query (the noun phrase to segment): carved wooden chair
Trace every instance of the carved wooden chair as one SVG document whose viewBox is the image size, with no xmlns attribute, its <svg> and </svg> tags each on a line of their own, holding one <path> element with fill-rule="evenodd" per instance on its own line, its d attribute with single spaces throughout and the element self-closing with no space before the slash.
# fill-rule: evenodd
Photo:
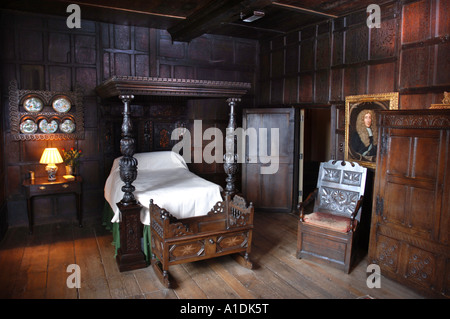
<svg viewBox="0 0 450 319">
<path fill-rule="evenodd" d="M 317 187 L 298 207 L 300 212 L 299 219 L 297 247 L 297 257 L 310 259 L 333 264 L 349 274 L 352 257 L 353 244 L 357 236 L 367 172 L 367 168 L 361 166 L 356 163 L 341 161 L 328 161 L 320 164 Z M 310 210 L 312 202 L 315 202 L 312 211 Z"/>
</svg>

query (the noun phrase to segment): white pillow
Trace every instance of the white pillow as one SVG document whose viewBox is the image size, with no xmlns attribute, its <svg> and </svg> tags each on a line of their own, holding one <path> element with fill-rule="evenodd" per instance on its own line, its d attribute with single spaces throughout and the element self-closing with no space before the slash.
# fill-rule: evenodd
<svg viewBox="0 0 450 319">
<path fill-rule="evenodd" d="M 137 153 L 132 156 L 137 159 L 138 163 L 138 173 L 140 170 L 155 171 L 177 168 L 183 168 L 188 170 L 187 164 L 184 159 L 181 155 L 175 152 L 171 151 L 156 151 L 158 152 L 153 152 Z M 114 161 L 111 171 L 119 170 L 119 162 L 122 157 L 117 157 Z"/>
</svg>

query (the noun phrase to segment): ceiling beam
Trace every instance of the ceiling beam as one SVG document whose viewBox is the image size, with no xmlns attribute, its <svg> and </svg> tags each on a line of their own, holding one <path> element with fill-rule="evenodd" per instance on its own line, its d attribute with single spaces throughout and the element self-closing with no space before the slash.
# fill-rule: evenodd
<svg viewBox="0 0 450 319">
<path fill-rule="evenodd" d="M 301 7 L 297 6 L 290 5 L 277 2 L 276 2 L 271 3 L 275 6 L 281 7 L 287 9 L 294 11 L 296 11 L 302 13 L 307 13 L 318 16 L 330 18 L 338 18 L 338 16 L 336 15 L 329 14 L 322 12 Z"/>
<path fill-rule="evenodd" d="M 184 20 L 169 28 L 168 31 L 171 35 L 173 41 L 177 41 L 188 42 L 219 27 L 224 23 L 229 23 L 234 21 L 239 18 L 241 12 L 245 10 L 261 8 L 273 3 L 269 0 L 231 0 L 217 1 L 215 0 L 208 3 L 208 5 L 189 16 Z"/>
</svg>

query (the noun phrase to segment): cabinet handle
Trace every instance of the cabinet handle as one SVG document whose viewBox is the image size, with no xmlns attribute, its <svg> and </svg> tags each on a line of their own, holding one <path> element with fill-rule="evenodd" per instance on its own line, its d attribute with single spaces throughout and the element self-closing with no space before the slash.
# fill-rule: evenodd
<svg viewBox="0 0 450 319">
<path fill-rule="evenodd" d="M 44 186 L 40 186 L 39 188 L 40 190 L 44 190 L 47 188 Z"/>
<path fill-rule="evenodd" d="M 62 186 L 63 188 L 67 188 L 70 186 L 67 184 L 63 184 Z"/>
<path fill-rule="evenodd" d="M 209 242 L 210 244 L 214 244 L 214 240 L 213 239 L 209 239 Z"/>
</svg>

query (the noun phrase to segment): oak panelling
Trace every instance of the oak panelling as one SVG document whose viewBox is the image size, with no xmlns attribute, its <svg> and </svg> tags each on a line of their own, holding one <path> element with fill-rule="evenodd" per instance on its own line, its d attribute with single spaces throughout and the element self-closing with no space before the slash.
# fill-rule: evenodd
<svg viewBox="0 0 450 319">
<path fill-rule="evenodd" d="M 21 60 L 29 62 L 33 62 L 42 61 L 44 55 L 43 42 L 43 36 L 41 32 L 37 31 L 25 30 L 21 30 L 19 33 L 19 48 L 20 56 Z"/>
<path fill-rule="evenodd" d="M 421 41 L 428 39 L 430 36 L 430 19 L 431 11 L 430 9 L 432 1 L 423 0 L 403 5 L 402 41 L 402 45 L 403 44 Z"/>
<path fill-rule="evenodd" d="M 378 64 L 370 65 L 369 67 L 368 90 L 368 94 L 371 94 L 387 92 L 393 88 L 395 84 L 395 63 L 386 63 L 384 64 Z"/>
<path fill-rule="evenodd" d="M 89 173 L 93 182 L 89 185 L 83 185 L 85 191 L 97 196 L 84 196 L 85 217 L 89 218 L 101 212 L 102 197 L 100 193 L 103 188 L 103 178 L 101 166 L 102 150 L 99 146 L 97 107 L 97 101 L 94 89 L 97 84 L 99 71 L 98 46 L 101 40 L 98 24 L 85 20 L 81 29 L 68 29 L 65 18 L 61 18 L 12 12 L 6 13 L 2 12 L 2 28 L 2 36 L 8 33 L 8 46 L 17 54 L 11 55 L 7 54 L 2 56 L 3 88 L 7 87 L 11 80 L 17 80 L 21 89 L 34 89 L 58 91 L 74 90 L 75 85 L 80 84 L 84 90 L 84 98 L 89 109 L 86 113 L 89 118 L 86 122 L 89 140 L 85 140 L 82 146 L 75 141 L 11 141 L 9 135 L 9 127 L 2 133 L 9 146 L 7 152 L 1 152 L 6 165 L 6 186 L 9 212 L 9 225 L 15 226 L 27 223 L 25 199 L 21 185 L 23 180 L 29 177 L 29 171 L 33 170 L 38 177 L 46 175 L 45 166 L 38 163 L 44 147 L 55 147 L 60 148 L 80 147 L 86 155 L 81 158 L 81 167 L 87 159 L 95 166 Z M 36 224 L 73 218 L 72 199 L 65 196 L 58 198 L 47 197 L 34 200 Z M 65 170 L 63 164 L 58 164 L 58 175 L 65 175 Z M 5 94 L 1 99 L 5 102 Z M 92 147 L 95 152 L 89 152 Z M 7 23 L 8 27 L 3 28 Z"/>
<path fill-rule="evenodd" d="M 50 90 L 55 91 L 70 91 L 71 89 L 71 84 L 72 72 L 71 68 L 67 67 L 59 66 L 49 66 L 49 71 L 48 69 L 51 86 L 50 84 Z"/>
<path fill-rule="evenodd" d="M 204 61 L 210 61 L 212 56 L 212 44 L 210 40 L 206 38 L 202 37 L 193 40 L 188 44 L 187 51 L 187 57 L 193 60 Z"/>
<path fill-rule="evenodd" d="M 344 97 L 350 95 L 358 95 L 367 93 L 367 66 L 361 66 L 359 67 L 349 67 L 344 69 L 344 89 L 343 87 L 344 93 Z"/>
<path fill-rule="evenodd" d="M 327 22 L 316 24 L 285 35 L 261 41 L 260 48 L 261 88 L 261 104 L 275 105 L 280 103 L 280 96 L 274 91 L 280 87 L 279 72 L 284 64 L 285 70 L 281 76 L 284 80 L 284 94 L 282 104 L 293 103 L 294 69 L 296 60 L 300 61 L 298 88 L 298 103 L 321 103 L 330 101 L 344 101 L 347 95 L 391 92 L 400 90 L 400 100 L 404 94 L 408 104 L 400 104 L 400 108 L 428 108 L 431 103 L 440 103 L 442 92 L 449 89 L 450 78 L 449 43 L 450 26 L 446 14 L 450 1 L 426 0 L 402 2 L 393 1 L 381 5 L 381 28 L 369 28 L 366 23 L 367 14 L 364 9 Z M 325 95 L 325 82 L 329 85 L 329 96 Z M 296 44 L 301 48 L 295 58 Z M 280 61 L 281 52 L 284 52 L 285 58 Z M 326 81 L 326 76 L 323 70 L 329 70 Z M 267 93 L 267 88 L 271 88 L 271 95 Z"/>
<path fill-rule="evenodd" d="M 70 57 L 70 34 L 58 33 L 53 32 L 49 33 L 49 37 L 48 39 L 49 43 L 48 54 L 48 59 L 50 62 L 69 63 Z"/>
<path fill-rule="evenodd" d="M 96 36 L 76 35 L 75 38 L 75 62 L 82 64 L 96 64 Z"/>
<path fill-rule="evenodd" d="M 436 66 L 435 71 L 433 78 L 433 85 L 450 85 L 450 43 L 442 43 L 444 44 L 434 45 L 435 54 L 436 58 L 435 63 Z M 450 34 L 450 29 L 449 32 Z"/>
<path fill-rule="evenodd" d="M 343 68 L 335 68 L 331 69 L 331 79 L 330 83 L 331 87 L 330 100 L 335 101 L 340 101 L 344 100 L 343 95 L 343 80 L 342 82 L 343 76 Z"/>
<path fill-rule="evenodd" d="M 305 73 L 307 74 L 302 74 L 300 75 L 299 96 L 299 102 L 311 102 L 313 98 L 313 75 L 309 73 Z"/>
<path fill-rule="evenodd" d="M 315 96 L 314 100 L 316 103 L 320 102 L 326 104 L 329 100 L 330 102 L 329 91 L 329 71 L 330 70 L 326 69 L 325 70 L 321 70 L 316 72 L 315 75 L 315 91 L 314 89 Z"/>
<path fill-rule="evenodd" d="M 368 57 L 368 50 L 369 28 L 365 24 L 350 28 L 346 31 L 345 48 L 345 63 L 355 63 L 367 61 Z"/>
<path fill-rule="evenodd" d="M 299 79 L 298 76 L 291 76 L 293 77 L 289 77 L 285 78 L 284 83 L 284 94 L 283 99 L 284 103 L 288 104 L 290 103 L 294 104 L 298 102 L 298 88 L 299 84 L 298 83 Z"/>
<path fill-rule="evenodd" d="M 437 30 L 437 34 L 435 35 L 439 36 L 448 35 L 450 32 L 450 19 L 448 19 L 448 16 L 444 13 L 448 13 L 450 10 L 450 1 L 448 0 L 441 0 L 436 4 L 438 5 L 437 12 L 440 14 L 437 14 L 437 21 L 438 25 L 436 29 Z"/>
<path fill-rule="evenodd" d="M 370 38 L 370 59 L 373 60 L 394 57 L 396 53 L 397 33 L 397 19 L 390 19 L 388 20 L 381 20 L 381 27 L 371 29 Z"/>
<path fill-rule="evenodd" d="M 301 59 L 300 60 L 300 72 L 314 71 L 314 65 L 315 60 L 314 53 L 314 42 L 315 42 L 313 38 L 309 38 L 311 39 L 302 40 L 300 46 L 301 47 L 300 52 Z"/>
<path fill-rule="evenodd" d="M 400 60 L 401 65 L 400 72 L 400 82 L 399 88 L 411 88 L 425 86 L 429 86 L 429 76 L 432 71 L 429 67 L 430 63 L 430 47 L 419 47 L 417 48 L 408 49 L 406 50 L 402 50 Z"/>
<path fill-rule="evenodd" d="M 333 35 L 333 40 L 332 61 L 332 65 L 334 66 L 343 64 L 344 60 L 343 55 L 344 50 L 343 49 L 343 45 L 344 41 L 343 40 L 344 36 L 344 32 L 342 31 L 334 31 L 332 35 Z M 335 28 L 336 26 L 336 21 L 335 23 Z"/>
<path fill-rule="evenodd" d="M 172 41 L 170 37 L 168 34 L 164 34 L 161 30 L 160 32 L 159 47 L 159 56 L 162 57 L 172 58 L 179 59 L 185 58 L 186 43 L 182 42 Z"/>
<path fill-rule="evenodd" d="M 317 39 L 316 56 L 316 68 L 319 69 L 328 69 L 330 66 L 330 57 L 331 53 L 330 46 L 330 35 L 331 34 L 327 33 L 325 34 L 319 35 Z"/>
</svg>

